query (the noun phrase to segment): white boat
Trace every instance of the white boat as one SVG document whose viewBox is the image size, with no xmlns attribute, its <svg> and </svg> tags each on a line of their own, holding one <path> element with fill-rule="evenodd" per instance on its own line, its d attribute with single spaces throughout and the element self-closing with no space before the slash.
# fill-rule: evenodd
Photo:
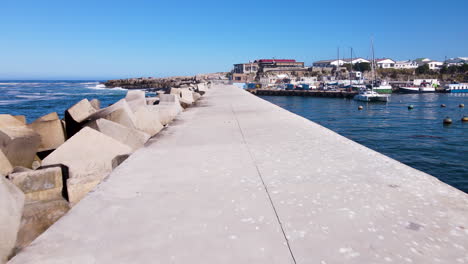
<svg viewBox="0 0 468 264">
<path fill-rule="evenodd" d="M 419 86 L 403 86 L 399 88 L 399 91 L 403 93 L 432 93 L 436 92 L 436 90 L 434 86 L 432 84 L 428 83 L 423 83 Z"/>
<path fill-rule="evenodd" d="M 376 84 L 375 71 L 375 62 L 374 53 L 373 40 L 371 41 L 372 59 L 371 67 L 373 79 L 370 90 L 368 89 L 361 89 L 359 93 L 360 94 L 355 95 L 353 99 L 358 101 L 371 102 L 388 102 L 388 100 L 390 95 L 389 93 L 379 93 L 375 91 L 374 90 L 374 84 Z M 387 85 L 384 83 L 375 87 L 381 87 L 381 85 Z M 385 89 L 380 89 L 383 91 L 388 89 L 388 87 L 385 87 Z M 390 93 L 391 91 L 391 86 L 390 88 Z"/>
<path fill-rule="evenodd" d="M 456 84 L 449 84 L 445 87 L 445 91 L 451 93 L 468 93 L 468 83 L 458 83 Z"/>
<path fill-rule="evenodd" d="M 355 95 L 353 99 L 358 101 L 371 102 L 387 102 L 389 97 L 389 95 L 387 94 L 381 94 L 376 92 L 371 89 L 372 90 L 361 90 L 359 94 Z"/>
</svg>

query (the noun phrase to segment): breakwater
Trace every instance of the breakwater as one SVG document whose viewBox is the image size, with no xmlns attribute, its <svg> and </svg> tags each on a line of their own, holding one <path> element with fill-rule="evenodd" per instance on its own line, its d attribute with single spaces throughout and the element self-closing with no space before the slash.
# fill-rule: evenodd
<svg viewBox="0 0 468 264">
<path fill-rule="evenodd" d="M 48 263 L 52 260 L 61 263 L 77 262 L 114 263 L 118 251 L 118 261 L 126 263 L 345 263 L 454 263 L 467 261 L 466 254 L 468 211 L 468 198 L 466 194 L 439 181 L 430 175 L 414 169 L 343 137 L 319 125 L 274 105 L 235 87 L 218 84 L 213 86 L 196 107 L 188 108 L 172 123 L 131 156 L 91 193 L 86 196 L 77 206 L 13 259 L 11 263 Z"/>
<path fill-rule="evenodd" d="M 150 89 L 148 90 L 168 89 L 172 87 L 178 88 L 182 86 L 187 86 L 192 85 L 197 83 L 198 81 L 196 76 L 182 76 L 180 77 L 154 78 L 135 78 L 123 79 L 109 80 L 102 83 L 105 87 L 110 88 L 120 87 L 126 89 Z"/>
<path fill-rule="evenodd" d="M 324 97 L 347 98 L 353 98 L 359 92 L 353 91 L 330 91 L 308 90 L 275 90 L 255 89 L 247 90 L 255 95 L 264 96 L 303 96 Z"/>
<path fill-rule="evenodd" d="M 209 85 L 203 81 L 185 88 L 172 88 L 166 93 L 159 93 L 157 97 L 146 97 L 144 91 L 135 90 L 127 92 L 124 98 L 106 107 L 101 107 L 101 102 L 96 99 L 91 100 L 83 99 L 66 110 L 62 120 L 56 112 L 44 115 L 31 122 L 27 122 L 25 116 L 20 115 L 0 114 L 0 209 L 0 263 L 4 263 L 6 259 L 20 251 L 78 203 L 116 168 L 150 139 L 158 134 L 168 125 L 185 109 L 194 105 L 208 89 Z"/>
</svg>

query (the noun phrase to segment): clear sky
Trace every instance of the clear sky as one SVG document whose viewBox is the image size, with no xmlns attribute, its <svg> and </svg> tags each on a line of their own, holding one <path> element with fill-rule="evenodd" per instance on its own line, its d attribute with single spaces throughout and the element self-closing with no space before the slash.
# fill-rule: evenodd
<svg viewBox="0 0 468 264">
<path fill-rule="evenodd" d="M 245 62 L 259 58 L 293 58 L 310 64 L 315 60 L 335 58 L 338 45 L 348 58 L 349 47 L 353 47 L 357 56 L 369 57 L 370 36 L 374 36 L 376 57 L 389 57 L 395 59 L 408 59 L 423 57 L 442 60 L 446 57 L 468 56 L 468 24 L 466 16 L 468 0 L 448 0 L 444 1 L 424 0 L 362 1 L 260 0 L 215 1 L 211 0 L 130 0 L 126 1 L 114 0 L 29 0 L 2 0 L 0 6 L 0 79 L 101 79 L 151 76 L 189 75 L 206 72 L 229 71 L 234 63 Z"/>
</svg>

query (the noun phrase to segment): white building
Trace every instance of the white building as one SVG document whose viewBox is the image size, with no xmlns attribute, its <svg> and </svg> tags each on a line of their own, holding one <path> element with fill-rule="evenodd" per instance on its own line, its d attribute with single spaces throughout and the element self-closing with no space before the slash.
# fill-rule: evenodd
<svg viewBox="0 0 468 264">
<path fill-rule="evenodd" d="M 349 64 L 350 63 L 354 64 L 359 63 L 370 63 L 370 61 L 362 58 L 353 58 L 352 60 L 350 59 L 344 59 L 344 62 Z"/>
<path fill-rule="evenodd" d="M 456 58 L 451 58 L 446 60 L 445 63 L 448 66 L 460 66 L 464 64 L 468 64 L 468 57 L 458 57 Z"/>
<path fill-rule="evenodd" d="M 369 63 L 371 62 L 367 60 L 362 58 L 353 58 L 352 60 L 348 58 L 349 59 L 345 59 L 325 60 L 317 61 L 313 63 L 313 66 L 316 67 L 331 67 L 342 66 L 345 64 L 353 63 L 351 64 L 353 64 L 366 62 L 364 63 Z"/>
<path fill-rule="evenodd" d="M 390 68 L 394 68 L 395 64 L 395 61 L 391 59 L 387 58 L 382 58 L 384 59 L 376 59 L 376 64 L 378 68 L 382 68 L 385 69 Z"/>
<path fill-rule="evenodd" d="M 341 66 L 345 63 L 344 60 L 321 60 L 313 63 L 313 66 L 316 67 L 332 67 Z"/>
<path fill-rule="evenodd" d="M 431 70 L 440 70 L 444 63 L 439 61 L 432 60 L 428 58 L 419 58 L 413 61 L 418 64 L 418 66 L 426 65 L 427 64 Z"/>
<path fill-rule="evenodd" d="M 426 64 L 428 64 L 430 69 L 433 70 L 440 70 L 444 64 L 443 62 L 439 61 L 431 61 Z"/>
<path fill-rule="evenodd" d="M 405 61 L 396 61 L 394 67 L 396 69 L 414 69 L 418 67 L 418 65 L 415 61 L 407 60 Z"/>
</svg>

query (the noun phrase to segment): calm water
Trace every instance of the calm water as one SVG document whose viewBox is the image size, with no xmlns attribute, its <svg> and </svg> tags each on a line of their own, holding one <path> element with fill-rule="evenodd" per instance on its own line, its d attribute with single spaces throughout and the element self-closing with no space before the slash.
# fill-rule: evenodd
<svg viewBox="0 0 468 264">
<path fill-rule="evenodd" d="M 468 94 L 393 94 L 389 103 L 367 103 L 346 99 L 282 96 L 262 96 L 260 97 L 290 111 L 322 125 L 342 135 L 410 166 L 430 174 L 451 185 L 463 191 L 468 193 L 468 122 L 462 123 L 461 119 L 464 115 L 468 115 Z M 452 118 L 454 124 L 447 126 L 442 125 L 442 120 L 448 116 Z M 414 110 L 408 110 L 407 105 L 414 105 Z M 363 106 L 364 110 L 357 110 L 359 104 Z M 465 108 L 458 108 L 461 103 L 465 104 Z M 447 108 L 441 108 L 440 104 L 446 104 Z"/>
<path fill-rule="evenodd" d="M 97 97 L 101 102 L 101 106 L 106 106 L 117 101 L 125 96 L 126 90 L 119 88 L 107 89 L 100 85 L 98 81 L 0 81 L 0 114 L 25 115 L 30 123 L 37 118 L 51 112 L 57 112 L 62 118 L 65 110 L 79 101 L 84 98 L 92 99 Z"/>
</svg>

